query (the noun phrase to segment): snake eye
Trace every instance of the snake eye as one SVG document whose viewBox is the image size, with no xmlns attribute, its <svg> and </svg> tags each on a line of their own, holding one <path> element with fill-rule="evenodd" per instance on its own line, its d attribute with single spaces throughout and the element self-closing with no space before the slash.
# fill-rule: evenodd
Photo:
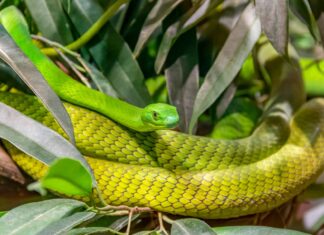
<svg viewBox="0 0 324 235">
<path fill-rule="evenodd" d="M 158 114 L 156 111 L 153 111 L 153 119 L 156 120 L 157 120 L 159 115 Z"/>
</svg>

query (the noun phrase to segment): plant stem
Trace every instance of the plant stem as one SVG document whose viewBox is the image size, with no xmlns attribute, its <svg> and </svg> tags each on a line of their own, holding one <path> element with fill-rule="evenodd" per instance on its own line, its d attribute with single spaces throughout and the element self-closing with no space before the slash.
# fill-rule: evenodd
<svg viewBox="0 0 324 235">
<path fill-rule="evenodd" d="M 164 220 L 169 223 L 172 224 L 173 222 L 174 221 L 170 222 L 168 222 L 172 220 L 162 214 L 161 212 L 158 212 L 158 217 L 160 228 L 160 229 L 164 234 L 168 235 L 168 233 L 164 226 L 163 221 Z M 166 218 L 168 219 L 165 219 Z"/>
<path fill-rule="evenodd" d="M 120 7 L 120 6 L 129 1 L 130 0 L 118 0 L 107 9 L 104 13 L 87 31 L 79 38 L 73 42 L 64 47 L 66 48 L 66 49 L 74 51 L 79 49 L 93 38 L 107 22 L 115 13 Z M 45 48 L 41 51 L 45 54 L 49 56 L 56 56 L 58 52 L 54 50 L 56 49 L 50 48 Z"/>
<path fill-rule="evenodd" d="M 66 56 L 65 56 L 63 52 L 56 48 L 54 48 L 57 52 L 62 58 L 70 67 L 73 71 L 79 78 L 87 87 L 91 88 L 91 86 L 87 78 L 84 76 L 83 75 L 75 66 L 73 62 Z"/>
<path fill-rule="evenodd" d="M 133 211 L 132 209 L 129 213 L 128 222 L 126 233 L 128 235 L 130 234 L 131 225 L 132 219 Z"/>
<path fill-rule="evenodd" d="M 52 41 L 44 37 L 37 35 L 32 35 L 31 37 L 36 40 L 43 42 L 49 45 L 49 46 L 58 48 L 62 51 L 75 57 L 79 57 L 81 56 L 77 53 L 71 50 L 64 46 L 59 43 Z M 50 48 L 54 50 L 56 49 L 52 48 Z M 56 53 L 55 51 L 56 55 L 59 55 Z"/>
<path fill-rule="evenodd" d="M 174 222 L 175 221 L 165 215 L 161 215 L 163 220 L 170 224 L 173 224 Z"/>
</svg>

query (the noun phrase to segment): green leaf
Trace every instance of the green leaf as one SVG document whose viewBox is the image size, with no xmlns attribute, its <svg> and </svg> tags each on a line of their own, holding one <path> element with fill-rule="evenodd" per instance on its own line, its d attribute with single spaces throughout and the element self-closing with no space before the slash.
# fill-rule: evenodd
<svg viewBox="0 0 324 235">
<path fill-rule="evenodd" d="M 148 15 L 154 6 L 156 2 L 157 1 L 144 0 L 140 0 L 142 1 L 130 1 L 127 11 L 126 16 L 124 20 L 122 29 L 120 32 L 122 35 L 124 39 L 132 50 L 134 49 L 137 42 L 143 26 Z"/>
<path fill-rule="evenodd" d="M 72 214 L 75 210 L 79 210 L 83 209 L 87 206 L 82 202 L 70 199 L 54 199 L 38 202 L 25 204 L 11 210 L 4 215 L 0 219 L 0 230 L 2 234 L 11 235 L 11 234 L 20 235 L 32 235 L 36 234 L 46 227 L 52 223 Z"/>
<path fill-rule="evenodd" d="M 8 211 L 0 211 L 0 217 L 3 217 L 7 212 Z"/>
<path fill-rule="evenodd" d="M 230 226 L 226 227 L 216 227 L 212 229 L 218 234 L 216 235 L 252 235 L 250 234 L 257 235 L 279 235 L 277 234 L 284 235 L 309 235 L 309 234 L 297 231 L 285 229 L 281 229 L 269 227 L 261 226 Z"/>
<path fill-rule="evenodd" d="M 319 37 L 318 27 L 317 27 L 315 19 L 313 15 L 308 1 L 306 0 L 289 0 L 289 4 L 290 8 L 295 15 L 307 26 L 314 39 L 318 41 L 320 40 Z"/>
<path fill-rule="evenodd" d="M 89 166 L 81 154 L 76 148 L 75 146 L 70 143 L 60 135 L 58 133 L 47 127 L 26 116 L 12 108 L 0 102 L 0 137 L 8 141 L 24 152 L 33 157 L 48 165 L 52 163 L 61 156 L 67 156 L 81 162 L 89 172 L 93 172 Z M 95 185 L 94 175 L 93 178 L 93 184 Z M 19 94 L 14 94 L 11 96 L 16 96 Z"/>
<path fill-rule="evenodd" d="M 234 98 L 226 110 L 223 116 L 216 124 L 213 128 L 213 130 L 209 136 L 216 139 L 236 139 L 246 137 L 250 135 L 256 125 L 258 120 L 262 113 L 261 109 L 252 101 L 245 97 L 237 97 L 239 98 Z"/>
<path fill-rule="evenodd" d="M 114 16 L 112 16 L 110 22 L 114 28 L 115 28 L 118 33 L 120 33 L 121 29 L 122 26 L 128 10 L 129 6 L 129 2 L 127 2 L 127 3 L 121 6 L 117 12 L 116 12 Z"/>
<path fill-rule="evenodd" d="M 115 234 L 114 232 L 115 231 L 111 229 L 106 227 L 87 227 L 83 228 L 79 228 L 73 229 L 67 232 L 66 235 L 86 235 L 102 233 Z"/>
<path fill-rule="evenodd" d="M 2 0 L 0 3 L 0 9 L 2 9 L 9 6 L 13 5 L 17 6 L 24 0 Z"/>
<path fill-rule="evenodd" d="M 165 76 L 161 75 L 161 76 L 154 77 L 146 79 L 145 82 L 151 96 L 152 96 L 153 102 L 162 103 L 167 103 L 168 101 L 168 92 L 166 86 L 166 80 Z"/>
<path fill-rule="evenodd" d="M 305 87 L 307 94 L 311 96 L 324 96 L 324 61 L 322 60 L 318 61 L 311 59 L 304 58 L 300 60 L 300 64 L 302 68 L 303 80 L 304 78 Z"/>
<path fill-rule="evenodd" d="M 11 38 L 6 31 L 2 25 L 0 25 L 0 58 L 11 67 L 31 90 L 37 95 L 44 105 L 52 114 L 73 143 L 75 142 L 74 138 L 74 134 L 72 124 L 68 114 L 65 109 L 63 105 L 58 97 L 49 86 L 41 74 L 33 64 L 28 58 L 20 49 Z M 19 17 L 23 17 L 20 12 L 15 7 L 9 7 L 1 11 L 0 19 L 3 25 L 6 21 L 10 21 L 11 16 L 7 17 L 2 17 L 6 14 L 10 15 L 14 14 Z M 7 24 L 11 24 L 11 22 L 6 22 Z"/>
<path fill-rule="evenodd" d="M 193 219 L 189 218 L 190 219 L 185 219 L 175 220 L 172 224 L 171 231 L 171 235 L 195 235 L 199 234 L 210 235 L 216 235 L 216 234 L 213 230 L 208 224 L 201 220 L 197 219 Z"/>
<path fill-rule="evenodd" d="M 167 85 L 171 104 L 176 106 L 180 116 L 180 120 L 179 127 L 182 132 L 189 132 L 189 125 L 192 114 L 194 101 L 199 87 L 199 79 L 198 58 L 197 45 L 196 30 L 192 29 L 184 34 L 178 39 L 170 53 L 170 56 L 167 63 L 167 67 L 165 73 L 167 80 Z"/>
<path fill-rule="evenodd" d="M 63 10 L 60 0 L 41 0 L 43 1 L 35 0 L 24 0 L 25 3 L 28 9 L 31 14 L 33 19 L 42 35 L 49 39 L 60 43 L 64 45 L 69 43 L 73 41 L 73 38 L 68 21 Z"/>
<path fill-rule="evenodd" d="M 189 131 L 192 132 L 193 128 L 199 117 L 207 108 L 215 102 L 226 88 L 233 80 L 259 37 L 261 33 L 261 29 L 260 22 L 255 13 L 255 9 L 251 3 L 245 9 L 234 28 L 230 34 L 212 66 L 208 72 L 203 83 L 198 92 L 194 105 L 192 118 L 190 122 Z"/>
<path fill-rule="evenodd" d="M 94 60 L 98 67 L 103 72 L 104 76 L 108 78 L 113 86 L 119 97 L 135 105 L 143 107 L 152 101 L 144 84 L 144 76 L 139 66 L 127 44 L 111 25 L 108 23 L 94 39 L 90 43 L 87 47 Z M 68 0 L 63 0 L 63 6 L 68 12 L 70 18 L 77 30 L 80 34 L 84 33 L 103 13 L 101 6 L 97 3 L 93 1 L 89 2 L 88 0 L 76 0 L 71 2 L 70 11 L 68 11 Z"/>
<path fill-rule="evenodd" d="M 305 189 L 305 191 L 298 196 L 298 201 L 304 202 L 302 201 L 308 201 L 316 199 L 320 199 L 324 198 L 324 183 L 316 183 L 312 184 Z M 319 179 L 321 178 L 320 176 Z"/>
<path fill-rule="evenodd" d="M 0 62 L 0 81 L 10 86 L 14 87 L 23 92 L 29 94 L 33 94 L 31 90 L 28 87 L 20 78 L 14 71 L 14 70 L 4 63 Z"/>
<path fill-rule="evenodd" d="M 275 0 L 271 1 L 265 0 L 256 0 L 256 11 L 261 21 L 261 25 L 264 32 L 275 49 L 281 54 L 287 54 L 288 44 L 288 0 Z"/>
<path fill-rule="evenodd" d="M 134 53 L 135 57 L 139 57 L 138 56 L 144 47 L 146 43 L 150 37 L 154 32 L 158 28 L 161 26 L 161 22 L 184 0 L 157 0 L 157 1 L 152 9 L 148 15 L 142 28 L 138 39 L 135 48 Z"/>
<path fill-rule="evenodd" d="M 116 231 L 120 231 L 121 230 L 128 225 L 129 220 L 129 216 L 124 216 L 120 218 L 119 218 L 115 221 L 109 226 L 112 230 Z M 136 214 L 132 216 L 131 219 L 132 222 L 139 218 L 140 216 L 140 214 Z"/>
<path fill-rule="evenodd" d="M 308 1 L 309 3 L 314 16 L 317 23 L 321 38 L 322 44 L 324 41 L 324 2 L 321 0 L 310 0 Z"/>
<path fill-rule="evenodd" d="M 220 118 L 225 112 L 232 101 L 234 97 L 237 90 L 237 86 L 233 81 L 225 90 L 222 95 L 219 99 L 218 103 L 216 107 L 216 118 Z"/>
<path fill-rule="evenodd" d="M 78 161 L 72 159 L 66 158 L 61 159 L 57 159 L 54 163 L 52 163 L 48 170 L 46 174 L 40 181 L 42 186 L 45 188 L 59 192 L 68 195 L 74 195 L 89 196 L 92 192 L 92 183 L 91 176 L 84 166 Z"/>
<path fill-rule="evenodd" d="M 38 235 L 49 235 L 47 234 L 53 235 L 57 235 L 64 234 L 68 231 L 84 222 L 89 220 L 93 218 L 96 214 L 97 213 L 91 212 L 78 212 L 71 215 L 72 216 L 65 217 L 57 221 L 50 224 L 37 234 Z"/>
<path fill-rule="evenodd" d="M 36 182 L 33 182 L 27 185 L 27 190 L 30 191 L 34 191 L 41 195 L 42 197 L 43 195 L 43 197 L 47 195 L 48 191 L 43 187 L 42 186 L 40 182 L 38 181 L 34 181 Z"/>
<path fill-rule="evenodd" d="M 216 1 L 207 0 L 205 1 L 196 1 L 190 9 L 178 20 L 168 27 L 166 31 L 163 36 L 159 49 L 155 62 L 155 69 L 159 74 L 162 69 L 166 60 L 168 55 L 171 48 L 179 37 L 179 36 L 187 31 L 196 25 L 204 19 L 208 14 L 209 10 L 214 8 L 218 5 L 220 1 L 216 0 Z"/>
</svg>

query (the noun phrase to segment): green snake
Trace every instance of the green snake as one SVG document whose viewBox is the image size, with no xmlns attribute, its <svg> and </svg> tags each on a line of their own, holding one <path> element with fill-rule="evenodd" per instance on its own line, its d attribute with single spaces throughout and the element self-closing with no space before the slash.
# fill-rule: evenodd
<svg viewBox="0 0 324 235">
<path fill-rule="evenodd" d="M 20 48 L 33 63 L 44 77 L 51 87 L 62 99 L 67 101 L 89 109 L 94 110 L 112 119 L 125 126 L 137 131 L 144 132 L 156 130 L 173 128 L 178 124 L 179 118 L 175 107 L 167 104 L 159 103 L 147 105 L 144 109 L 111 97 L 100 92 L 89 88 L 74 80 L 62 71 L 37 48 L 33 43 L 28 30 L 28 26 L 23 16 L 17 8 L 11 6 L 2 10 L 0 14 L 0 19 L 1 23 L 11 36 Z M 124 110 L 122 113 L 120 110 Z"/>
<path fill-rule="evenodd" d="M 84 155 L 92 168 L 105 201 L 112 205 L 145 206 L 162 212 L 210 219 L 235 217 L 267 211 L 280 205 L 298 194 L 316 179 L 324 168 L 324 99 L 314 99 L 304 104 L 303 88 L 301 80 L 290 75 L 286 65 L 281 67 L 273 62 L 278 74 L 274 73 L 273 91 L 261 123 L 250 137 L 238 140 L 217 140 L 209 138 L 189 135 L 169 130 L 158 130 L 150 132 L 138 132 L 127 128 L 93 111 L 67 103 L 64 104 L 71 118 L 74 128 L 77 146 Z M 1 92 L 0 101 L 7 104 L 64 135 L 62 130 L 51 115 L 34 96 Z M 46 172 L 47 166 L 10 145 L 5 144 L 13 158 L 21 168 L 37 180 Z M 18 35 L 7 29 L 13 37 Z M 18 26 L 12 30 L 19 30 Z"/>
</svg>

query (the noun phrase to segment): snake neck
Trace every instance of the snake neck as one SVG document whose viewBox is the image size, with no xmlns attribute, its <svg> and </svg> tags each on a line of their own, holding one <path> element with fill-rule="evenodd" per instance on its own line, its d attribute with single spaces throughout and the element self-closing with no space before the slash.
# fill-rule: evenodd
<svg viewBox="0 0 324 235">
<path fill-rule="evenodd" d="M 145 124 L 141 121 L 141 116 L 143 109 L 106 95 L 98 91 L 86 87 L 80 83 L 75 81 L 61 70 L 36 47 L 33 43 L 29 33 L 27 24 L 19 11 L 14 8 L 9 7 L 2 11 L 1 10 L 0 19 L 2 24 L 12 37 L 16 43 L 42 74 L 49 84 L 52 89 L 58 94 L 61 99 L 84 107 L 100 113 L 106 116 L 131 129 L 141 132 L 152 131 L 152 127 Z"/>
</svg>

